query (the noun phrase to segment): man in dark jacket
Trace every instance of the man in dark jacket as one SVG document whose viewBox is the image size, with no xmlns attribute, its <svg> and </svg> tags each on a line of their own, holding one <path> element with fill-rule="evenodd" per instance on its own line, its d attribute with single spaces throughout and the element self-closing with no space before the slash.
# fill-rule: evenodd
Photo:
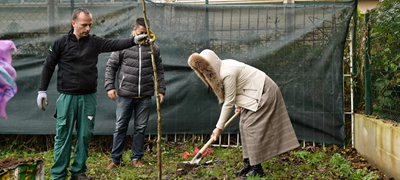
<svg viewBox="0 0 400 180">
<path fill-rule="evenodd" d="M 113 146 L 111 154 L 111 159 L 106 169 L 111 169 L 121 164 L 122 157 L 125 147 L 125 140 L 129 122 L 133 113 L 134 119 L 134 131 L 131 150 L 132 154 L 130 158 L 131 162 L 134 167 L 140 167 L 144 165 L 142 158 L 144 154 L 144 144 L 145 132 L 150 113 L 151 98 L 154 94 L 154 74 L 152 66 L 151 49 L 150 45 L 136 45 L 127 49 L 112 53 L 107 63 L 105 78 L 105 85 L 109 98 L 116 101 L 116 96 L 118 96 L 116 112 L 116 126 L 113 135 Z M 160 48 L 154 43 L 154 57 L 156 65 L 158 78 L 160 103 L 163 102 L 165 92 L 164 71 L 160 54 Z M 144 18 L 140 17 L 136 21 L 132 34 L 133 36 L 143 34 L 147 34 Z M 115 87 L 115 80 L 118 79 L 118 95 Z M 153 33 L 153 40 L 155 38 Z"/>
<path fill-rule="evenodd" d="M 146 43 L 147 36 L 136 36 L 131 38 L 116 40 L 105 39 L 94 35 L 89 34 L 92 26 L 92 14 L 86 8 L 79 8 L 74 10 L 72 17 L 72 21 L 73 31 L 55 40 L 51 47 L 43 66 L 37 101 L 39 108 L 45 110 L 43 103 L 48 104 L 46 91 L 56 66 L 58 65 L 57 86 L 58 94 L 55 117 L 57 117 L 55 142 L 54 147 L 54 163 L 50 170 L 53 179 L 66 179 L 70 159 L 72 142 L 72 137 L 74 126 L 76 126 L 77 138 L 73 163 L 70 169 L 72 179 L 91 179 L 85 175 L 89 144 L 93 136 L 97 102 L 96 97 L 98 70 L 97 72 L 98 55 L 102 52 L 110 52 L 124 49 L 134 45 Z"/>
</svg>

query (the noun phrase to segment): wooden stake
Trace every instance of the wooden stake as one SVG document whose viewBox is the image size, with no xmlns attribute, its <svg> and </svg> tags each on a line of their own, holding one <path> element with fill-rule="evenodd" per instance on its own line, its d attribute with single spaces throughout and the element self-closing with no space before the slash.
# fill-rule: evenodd
<svg viewBox="0 0 400 180">
<path fill-rule="evenodd" d="M 161 139 L 162 132 L 161 125 L 162 120 L 161 113 L 160 100 L 158 88 L 159 88 L 156 63 L 154 56 L 154 50 L 153 41 L 151 41 L 150 30 L 147 16 L 146 11 L 145 0 L 142 0 L 143 11 L 145 23 L 147 31 L 147 39 L 150 43 L 151 51 L 152 67 L 153 66 L 155 90 L 157 109 L 158 120 L 158 124 L 157 135 L 158 133 L 157 140 L 157 151 L 158 169 L 159 171 L 158 176 L 158 180 L 162 180 L 162 168 Z"/>
</svg>

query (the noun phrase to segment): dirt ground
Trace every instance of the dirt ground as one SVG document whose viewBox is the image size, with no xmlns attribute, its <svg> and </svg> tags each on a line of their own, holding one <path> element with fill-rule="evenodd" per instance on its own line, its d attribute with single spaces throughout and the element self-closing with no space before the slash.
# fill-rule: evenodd
<svg viewBox="0 0 400 180">
<path fill-rule="evenodd" d="M 352 166 L 356 169 L 360 169 L 365 170 L 367 174 L 373 172 L 379 176 L 379 180 L 394 180 L 394 178 L 388 177 L 382 172 L 377 168 L 370 164 L 359 154 L 355 148 L 350 148 L 344 149 L 336 146 L 332 146 L 327 148 L 333 153 L 339 153 L 345 158 L 350 161 Z M 191 164 L 180 163 L 177 167 L 177 176 L 189 174 L 194 174 L 198 171 L 198 167 L 189 165 Z M 288 161 L 292 161 L 294 159 L 290 157 L 290 153 L 283 153 L 279 158 L 276 163 Z M 310 152 L 317 152 L 322 151 L 323 147 L 308 146 L 303 148 Z M 226 179 L 230 179 L 228 178 L 214 177 L 205 178 L 197 179 L 195 180 L 209 180 Z M 294 164 L 301 164 L 305 162 L 297 162 L 291 162 Z M 208 166 L 202 166 L 203 172 Z M 313 174 L 313 171 L 308 172 Z"/>
<path fill-rule="evenodd" d="M 358 153 L 356 149 L 352 148 L 346 148 L 346 149 L 336 146 L 322 147 L 307 145 L 305 147 L 300 149 L 306 150 L 312 153 L 317 152 L 321 152 L 327 149 L 328 153 L 340 153 L 344 158 L 348 160 L 355 169 L 362 169 L 368 173 L 373 172 L 379 176 L 379 180 L 394 180 L 394 178 L 388 177 L 376 167 L 372 165 Z M 177 167 L 175 176 L 180 177 L 182 174 L 185 177 L 191 177 L 197 173 L 195 172 L 213 170 L 213 164 L 209 165 L 203 165 L 199 167 L 187 165 L 180 163 Z M 13 157 L 8 158 L 0 159 L 0 172 L 7 168 L 16 166 L 30 160 L 40 159 L 42 157 L 36 158 L 24 158 L 20 159 Z M 277 164 L 282 164 L 289 161 L 294 164 L 302 164 L 306 163 L 299 159 L 292 158 L 290 153 L 285 153 L 280 155 L 274 163 Z M 206 178 L 195 178 L 198 180 L 205 180 L 224 179 L 228 179 L 230 178 L 218 177 L 210 177 Z M 266 168 L 264 173 L 271 173 L 271 169 Z M 305 172 L 312 175 L 313 171 L 309 172 Z M 183 152 L 184 150 L 185 149 L 177 150 Z M 182 148 L 186 148 L 187 151 L 187 147 L 182 146 Z M 296 160 L 298 162 L 292 162 Z M 240 168 L 239 166 L 235 168 Z M 231 173 L 230 171 L 226 173 Z M 153 144 L 154 142 L 149 143 Z"/>
<path fill-rule="evenodd" d="M 0 159 L 0 171 L 3 171 L 1 170 L 6 169 L 16 167 L 19 165 L 23 164 L 28 161 L 33 160 L 40 160 L 44 161 L 43 157 L 35 158 L 24 158 L 20 159 L 13 157 L 7 157 L 9 158 Z"/>
<path fill-rule="evenodd" d="M 330 146 L 332 147 L 327 147 L 333 152 L 340 153 L 343 157 L 347 159 L 355 169 L 360 169 L 365 170 L 367 174 L 371 172 L 373 172 L 380 176 L 379 180 L 394 180 L 394 178 L 387 177 L 387 176 L 376 167 L 372 165 L 365 159 L 359 154 L 355 148 L 350 148 L 342 149 L 344 148 L 339 148 L 336 146 Z M 305 149 L 311 152 L 321 151 L 322 148 L 320 147 L 309 146 L 305 148 Z"/>
</svg>

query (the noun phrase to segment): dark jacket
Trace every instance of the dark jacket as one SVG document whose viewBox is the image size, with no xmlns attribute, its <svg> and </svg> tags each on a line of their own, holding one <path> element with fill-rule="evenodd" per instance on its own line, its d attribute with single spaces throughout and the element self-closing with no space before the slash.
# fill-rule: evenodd
<svg viewBox="0 0 400 180">
<path fill-rule="evenodd" d="M 41 81 L 40 80 L 39 91 L 46 91 L 56 66 L 58 65 L 57 86 L 58 92 L 68 94 L 75 94 L 73 95 L 94 93 L 97 91 L 97 87 L 98 69 L 97 71 L 98 55 L 102 52 L 109 52 L 121 50 L 135 45 L 133 38 L 113 40 L 100 37 L 93 35 L 89 35 L 78 40 L 71 30 L 68 34 L 61 37 L 54 41 L 53 45 L 49 49 L 48 55 L 43 65 Z"/>
<path fill-rule="evenodd" d="M 115 88 L 116 73 L 118 80 L 118 96 L 129 97 L 152 96 L 154 95 L 154 74 L 152 66 L 151 51 L 151 46 L 136 45 L 121 51 L 113 52 L 108 60 L 105 75 L 105 88 L 107 91 Z M 160 51 L 159 47 L 155 44 L 153 44 L 154 50 L 154 55 L 157 71 L 157 75 L 159 86 L 159 93 L 165 94 L 164 68 L 162 64 L 162 60 L 160 55 Z"/>
</svg>

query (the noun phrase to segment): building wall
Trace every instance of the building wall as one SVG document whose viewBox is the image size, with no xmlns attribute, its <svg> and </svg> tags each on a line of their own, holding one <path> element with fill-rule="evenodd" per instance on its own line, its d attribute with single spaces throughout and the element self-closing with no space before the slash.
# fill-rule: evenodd
<svg viewBox="0 0 400 180">
<path fill-rule="evenodd" d="M 358 3 L 358 8 L 360 11 L 360 12 L 364 13 L 368 10 L 372 9 L 376 7 L 379 1 L 380 0 L 359 0 Z"/>
<path fill-rule="evenodd" d="M 354 146 L 360 154 L 368 160 L 368 162 L 377 167 L 389 177 L 399 180 L 400 178 L 400 150 L 399 152 L 400 144 L 400 130 L 399 123 L 394 123 L 387 120 L 381 119 L 377 119 L 374 117 L 370 117 L 360 114 L 354 114 Z"/>
</svg>

